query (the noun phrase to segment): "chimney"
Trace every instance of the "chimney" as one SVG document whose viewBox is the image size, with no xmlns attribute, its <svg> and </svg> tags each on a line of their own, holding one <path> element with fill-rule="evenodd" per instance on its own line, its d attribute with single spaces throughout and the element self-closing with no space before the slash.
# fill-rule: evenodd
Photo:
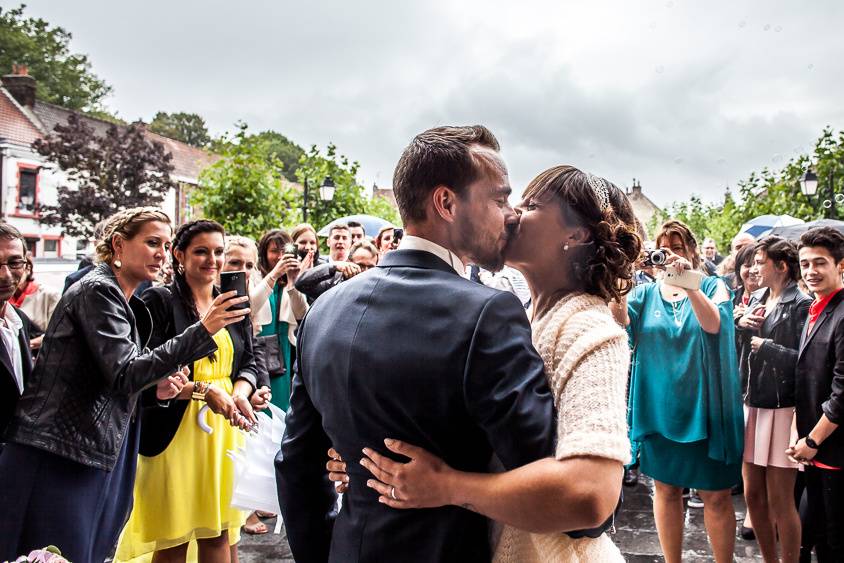
<svg viewBox="0 0 844 563">
<path fill-rule="evenodd" d="M 632 194 L 635 195 L 641 195 L 642 190 L 640 182 L 634 179 L 634 182 L 632 188 Z"/>
<path fill-rule="evenodd" d="M 21 105 L 29 108 L 33 108 L 36 100 L 36 80 L 28 74 L 28 67 L 24 65 L 13 64 L 12 74 L 2 76 L 2 83 L 5 88 Z"/>
</svg>

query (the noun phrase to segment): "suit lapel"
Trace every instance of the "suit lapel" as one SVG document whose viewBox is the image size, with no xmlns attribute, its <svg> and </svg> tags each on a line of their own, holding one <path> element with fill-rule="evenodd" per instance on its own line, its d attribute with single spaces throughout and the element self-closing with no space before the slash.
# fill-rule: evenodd
<svg viewBox="0 0 844 563">
<path fill-rule="evenodd" d="M 28 335 L 25 329 L 22 327 L 18 336 L 21 351 L 22 369 L 22 374 L 24 383 L 25 385 L 32 371 L 33 366 L 32 361 L 32 356 L 29 352 L 30 348 Z"/>
<path fill-rule="evenodd" d="M 839 291 L 826 306 L 823 312 L 816 322 L 811 332 L 807 334 L 809 322 L 808 317 L 801 338 L 801 343 L 798 355 L 798 360 L 802 357 L 804 350 L 808 346 L 812 339 L 823 327 L 841 302 L 844 291 Z"/>
<path fill-rule="evenodd" d="M 0 363 L 6 371 L 9 377 L 14 383 L 15 379 L 13 365 L 11 359 L 11 352 L 7 348 L 4 341 L 0 340 Z M 26 349 L 28 350 L 28 344 Z M 14 385 L 17 387 L 17 384 Z"/>
</svg>

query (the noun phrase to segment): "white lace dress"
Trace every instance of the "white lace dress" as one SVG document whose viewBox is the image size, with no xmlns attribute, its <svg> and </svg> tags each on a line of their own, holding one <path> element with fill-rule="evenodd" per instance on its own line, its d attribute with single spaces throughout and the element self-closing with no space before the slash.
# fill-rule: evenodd
<svg viewBox="0 0 844 563">
<path fill-rule="evenodd" d="M 599 298 L 585 294 L 575 294 L 561 299 L 547 314 L 533 323 L 533 342 L 544 362 L 546 374 L 554 397 L 557 410 L 557 459 L 586 455 L 612 459 L 624 463 L 629 462 L 630 452 L 626 421 L 626 386 L 630 354 L 626 332 L 615 322 L 607 305 Z M 593 538 L 574 539 L 562 533 L 548 534 L 534 534 L 505 526 L 493 557 L 496 563 L 569 562 L 624 562 L 621 553 L 606 534 Z"/>
</svg>

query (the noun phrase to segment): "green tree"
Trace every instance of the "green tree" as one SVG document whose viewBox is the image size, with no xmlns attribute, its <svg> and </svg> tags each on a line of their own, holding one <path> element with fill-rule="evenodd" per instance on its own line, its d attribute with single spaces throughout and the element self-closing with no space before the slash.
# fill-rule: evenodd
<svg viewBox="0 0 844 563">
<path fill-rule="evenodd" d="M 722 252 L 726 252 L 730 241 L 744 223 L 758 216 L 768 214 L 781 215 L 786 214 L 808 221 L 827 216 L 843 217 L 844 203 L 837 201 L 835 194 L 844 194 L 844 132 L 835 133 L 827 126 L 815 144 L 813 155 L 799 155 L 791 159 L 779 170 L 764 168 L 758 172 L 752 172 L 746 179 L 739 181 L 737 198 L 727 191 L 723 200 L 715 203 L 704 203 L 698 195 L 692 195 L 688 201 L 674 203 L 653 218 L 647 229 L 652 235 L 667 218 L 676 218 L 690 226 L 700 241 L 709 236 L 714 239 Z M 809 202 L 801 190 L 800 180 L 810 162 L 814 162 L 814 167 L 819 179 L 819 193 L 817 202 Z M 832 172 L 833 184 L 828 183 Z M 824 208 L 823 201 L 829 202 Z"/>
<path fill-rule="evenodd" d="M 294 189 L 284 186 L 281 161 L 267 158 L 268 148 L 250 139 L 246 124 L 238 124 L 239 133 L 225 143 L 215 143 L 215 148 L 223 158 L 201 172 L 199 188 L 192 193 L 192 202 L 201 206 L 204 217 L 219 221 L 228 232 L 257 238 L 267 230 L 296 223 L 299 211 L 292 208 L 297 205 L 299 194 Z"/>
<path fill-rule="evenodd" d="M 248 135 L 242 142 L 253 145 L 253 149 L 262 153 L 269 163 L 281 163 L 283 176 L 291 182 L 298 182 L 296 171 L 299 166 L 299 160 L 306 153 L 301 147 L 282 134 L 272 130 L 268 130 L 260 133 Z M 232 140 L 227 134 L 211 140 L 207 148 L 213 152 L 219 153 L 227 151 Z"/>
<path fill-rule="evenodd" d="M 112 91 L 111 86 L 94 74 L 87 56 L 70 52 L 69 45 L 72 35 L 61 27 L 51 25 L 41 18 L 32 18 L 24 16 L 25 4 L 17 8 L 4 10 L 0 6 L 0 73 L 10 72 L 13 64 L 24 64 L 28 66 L 29 72 L 37 81 L 37 96 L 41 99 L 73 110 L 102 110 L 102 101 Z"/>
<path fill-rule="evenodd" d="M 291 141 L 284 135 L 275 131 L 269 130 L 257 134 L 252 137 L 253 141 L 261 144 L 266 148 L 268 158 L 277 158 L 283 165 L 283 174 L 290 182 L 297 182 L 296 172 L 299 166 L 299 160 L 305 153 L 302 147 Z"/>
<path fill-rule="evenodd" d="M 170 178 L 172 155 L 159 143 L 151 143 L 145 139 L 143 128 L 137 123 L 126 127 L 110 126 L 105 135 L 100 137 L 78 114 L 70 114 L 66 125 L 56 125 L 54 133 L 33 143 L 33 149 L 62 169 L 69 183 L 58 187 L 57 205 L 39 206 L 40 220 L 47 224 L 60 224 L 65 232 L 73 236 L 91 238 L 95 224 L 120 210 L 140 206 L 160 206 L 167 192 L 176 185 Z"/>
<path fill-rule="evenodd" d="M 349 160 L 346 156 L 337 154 L 336 145 L 328 144 L 324 156 L 315 144 L 301 157 L 296 174 L 300 183 L 308 182 L 310 195 L 308 203 L 308 221 L 318 229 L 337 218 L 355 214 L 368 214 L 383 218 L 395 224 L 401 224 L 398 212 L 383 198 L 378 197 L 370 198 L 366 196 L 364 188 L 358 184 L 356 177 L 359 166 L 358 162 Z M 336 188 L 333 199 L 328 202 L 319 200 L 318 188 L 327 176 L 333 180 Z"/>
<path fill-rule="evenodd" d="M 149 126 L 150 130 L 163 136 L 180 141 L 193 146 L 202 148 L 207 146 L 211 139 L 204 119 L 199 114 L 180 112 L 175 113 L 157 112 Z"/>
</svg>

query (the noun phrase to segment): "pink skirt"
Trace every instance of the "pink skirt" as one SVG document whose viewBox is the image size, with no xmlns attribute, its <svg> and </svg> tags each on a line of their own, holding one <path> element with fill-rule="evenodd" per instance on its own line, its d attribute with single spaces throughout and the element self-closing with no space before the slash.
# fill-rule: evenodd
<svg viewBox="0 0 844 563">
<path fill-rule="evenodd" d="M 794 407 L 788 407 L 773 409 L 749 407 L 744 405 L 745 419 L 744 450 L 743 462 L 765 467 L 770 466 L 784 468 L 797 469 L 799 464 L 791 461 L 784 451 L 792 444 L 796 442 L 797 437 L 796 430 L 792 433 L 792 421 L 794 414 Z"/>
</svg>

